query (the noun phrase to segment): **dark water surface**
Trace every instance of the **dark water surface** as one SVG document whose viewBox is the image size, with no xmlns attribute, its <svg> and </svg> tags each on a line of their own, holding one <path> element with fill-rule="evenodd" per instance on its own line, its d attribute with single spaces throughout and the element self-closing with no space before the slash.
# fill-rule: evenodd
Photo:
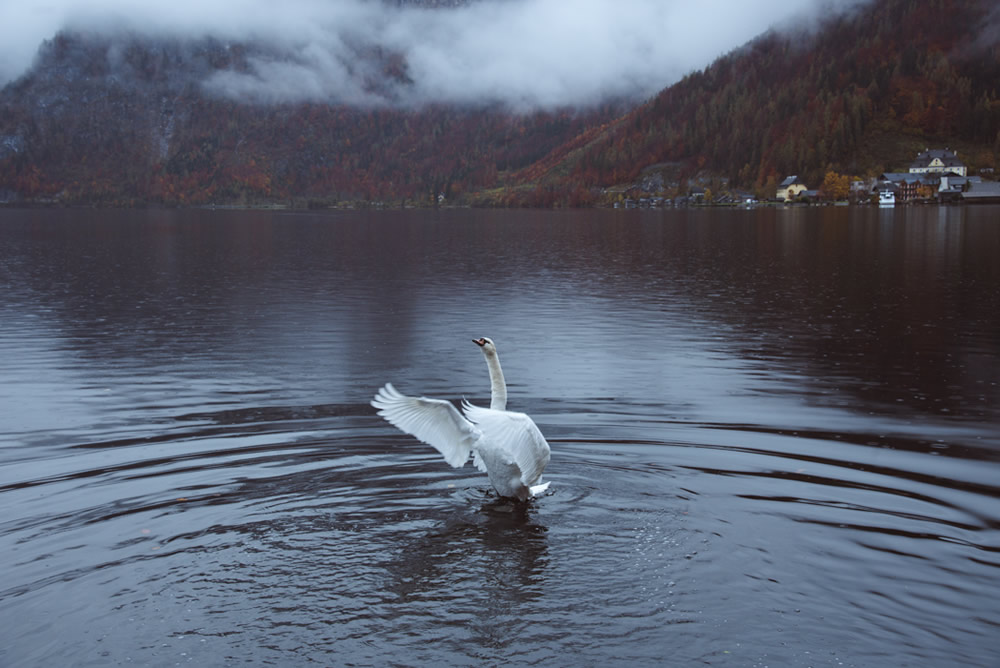
<svg viewBox="0 0 1000 668">
<path fill-rule="evenodd" d="M 1000 632 L 1000 208 L 844 209 L 659 212 L 411 212 L 300 214 L 257 212 L 0 211 L 0 666 L 213 665 L 456 665 L 997 666 Z M 473 336 L 496 339 L 510 388 L 510 408 L 531 413 L 552 444 L 551 491 L 524 513 L 505 512 L 474 468 L 452 470 L 432 451 L 375 417 L 367 401 L 388 380 L 405 392 L 488 403 L 489 381 Z"/>
</svg>

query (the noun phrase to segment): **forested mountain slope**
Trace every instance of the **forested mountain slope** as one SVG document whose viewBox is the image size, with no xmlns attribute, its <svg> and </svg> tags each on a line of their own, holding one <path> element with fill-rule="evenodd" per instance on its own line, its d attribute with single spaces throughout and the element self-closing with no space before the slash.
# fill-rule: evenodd
<svg viewBox="0 0 1000 668">
<path fill-rule="evenodd" d="M 610 109 L 570 110 L 516 114 L 499 107 L 428 106 L 417 109 L 308 103 L 252 104 L 213 94 L 200 84 L 215 71 L 245 69 L 256 47 L 204 39 L 196 43 L 62 33 L 43 47 L 31 72 L 0 93 L 0 198 L 114 205 L 303 202 L 327 204 L 340 200 L 429 202 L 443 193 L 449 200 L 471 190 L 494 185 L 501 171 L 523 168 L 598 121 L 612 116 Z M 404 67 L 390 53 L 359 53 L 388 79 L 405 77 Z"/>
<path fill-rule="evenodd" d="M 906 165 L 923 147 L 952 147 L 972 169 L 996 166 L 1000 145 L 1000 8 L 989 0 L 871 0 L 847 14 L 833 14 L 810 25 L 769 32 L 636 106 L 618 100 L 599 107 L 518 113 L 501 105 L 392 105 L 392 93 L 407 86 L 408 66 L 402 54 L 365 46 L 352 55 L 370 93 L 387 104 L 354 105 L 314 102 L 253 102 L 214 93 L 203 84 L 218 72 L 247 73 L 269 47 L 207 38 L 185 40 L 64 31 L 42 46 L 32 70 L 0 91 L 0 201 L 115 205 L 258 204 L 329 205 L 339 202 L 435 203 L 442 194 L 447 202 L 492 205 L 585 205 L 606 202 L 605 187 L 637 183 L 658 165 L 669 165 L 670 177 L 656 182 L 665 195 L 683 191 L 689 178 L 714 179 L 770 196 L 777 181 L 796 173 L 816 187 L 828 169 L 859 176 Z"/>
<path fill-rule="evenodd" d="M 733 184 L 773 194 L 776 183 L 791 173 L 818 185 L 828 169 L 861 176 L 909 163 L 926 144 L 956 147 L 971 167 L 994 167 L 1000 147 L 1000 9 L 987 0 L 879 0 L 850 15 L 833 16 L 811 31 L 770 32 L 680 81 L 599 132 L 568 143 L 519 175 L 522 183 L 543 183 L 550 199 L 565 200 L 584 189 L 636 181 L 646 167 L 664 162 L 679 164 L 684 177 L 703 172 L 720 175 Z"/>
</svg>

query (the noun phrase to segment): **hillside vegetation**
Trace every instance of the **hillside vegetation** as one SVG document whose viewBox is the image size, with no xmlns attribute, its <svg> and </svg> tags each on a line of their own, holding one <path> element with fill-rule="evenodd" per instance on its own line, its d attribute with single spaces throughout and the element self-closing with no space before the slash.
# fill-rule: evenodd
<svg viewBox="0 0 1000 668">
<path fill-rule="evenodd" d="M 635 182 L 646 167 L 666 162 L 682 165 L 681 186 L 691 175 L 709 173 L 772 197 L 777 183 L 788 174 L 799 174 L 816 188 L 829 170 L 862 176 L 906 165 L 926 146 L 951 146 L 973 169 L 994 166 L 1000 153 L 1000 51 L 996 39 L 1000 13 L 990 2 L 971 0 L 881 0 L 850 16 L 833 17 L 821 23 L 815 34 L 770 32 L 677 83 L 609 126 L 581 148 L 579 140 L 568 143 L 518 176 L 522 183 L 542 182 L 538 199 L 579 200 L 583 189 L 594 199 L 593 187 Z"/>
<path fill-rule="evenodd" d="M 113 205 L 160 204 L 255 204 L 273 202 L 326 205 L 342 200 L 430 203 L 442 194 L 449 200 L 471 190 L 492 186 L 502 171 L 523 168 L 598 121 L 612 116 L 611 108 L 515 115 L 498 108 L 427 107 L 419 110 L 315 104 L 243 104 L 211 93 L 200 84 L 211 71 L 243 68 L 253 49 L 206 40 L 195 44 L 167 41 L 152 42 L 124 35 L 111 39 L 82 34 L 61 34 L 44 46 L 32 71 L 0 94 L 0 191 L 24 200 Z M 387 76 L 398 76 L 398 64 L 384 54 L 363 54 L 359 57 L 380 59 Z"/>
<path fill-rule="evenodd" d="M 430 204 L 439 201 L 488 205 L 583 206 L 607 202 L 609 186 L 629 187 L 661 169 L 655 188 L 665 195 L 681 192 L 692 177 L 755 190 L 768 197 L 784 175 L 799 174 L 816 188 L 829 170 L 861 176 L 906 165 L 923 147 L 952 147 L 972 169 L 996 166 L 1000 145 L 1000 12 L 989 0 L 877 0 L 846 16 L 834 16 L 806 29 L 768 33 L 631 109 L 620 102 L 598 108 L 517 114 L 503 108 L 432 106 L 414 110 L 320 104 L 248 104 L 217 96 L 200 84 L 214 71 L 243 71 L 261 46 L 202 40 L 196 43 L 64 32 L 43 46 L 31 71 L 0 91 L 0 201 L 117 205 L 267 204 L 327 206 L 346 201 Z M 358 54 L 386 80 L 406 81 L 406 64 L 399 55 L 375 50 Z"/>
</svg>

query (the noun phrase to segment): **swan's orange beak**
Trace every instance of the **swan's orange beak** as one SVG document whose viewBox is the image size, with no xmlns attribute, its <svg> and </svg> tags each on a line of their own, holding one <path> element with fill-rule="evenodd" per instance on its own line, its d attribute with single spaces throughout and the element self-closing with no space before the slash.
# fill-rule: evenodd
<svg viewBox="0 0 1000 668">
<path fill-rule="evenodd" d="M 477 344 L 477 345 L 481 347 L 485 345 L 487 341 L 483 338 L 479 338 L 481 339 L 474 339 L 473 342 Z"/>
</svg>

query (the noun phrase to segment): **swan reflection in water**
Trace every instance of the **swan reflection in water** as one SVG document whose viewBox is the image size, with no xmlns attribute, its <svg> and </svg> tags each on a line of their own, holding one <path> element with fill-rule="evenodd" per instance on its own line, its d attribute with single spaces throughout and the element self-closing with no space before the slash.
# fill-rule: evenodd
<svg viewBox="0 0 1000 668">
<path fill-rule="evenodd" d="M 405 461 L 386 457 L 383 446 L 372 444 L 352 452 L 373 460 L 366 467 L 339 466 L 243 480 L 223 496 L 204 502 L 227 515 L 231 503 L 245 508 L 228 521 L 177 536 L 178 543 L 205 543 L 203 558 L 218 563 L 198 584 L 230 593 L 238 588 L 244 607 L 267 610 L 268 629 L 303 626 L 337 628 L 333 635 L 339 655 L 364 657 L 370 641 L 381 647 L 413 646 L 414 636 L 443 638 L 438 643 L 455 643 L 449 651 L 465 656 L 471 647 L 498 648 L 524 633 L 524 614 L 542 594 L 550 573 L 548 529 L 540 519 L 541 509 L 530 504 L 511 503 L 484 484 L 451 490 L 418 485 L 426 494 L 413 495 L 414 487 L 397 485 L 398 479 L 427 475 L 427 457 Z M 216 614 L 229 615 L 229 596 L 210 596 L 200 602 Z M 282 450 L 285 464 L 308 462 L 316 454 L 307 449 Z"/>
<path fill-rule="evenodd" d="M 539 521 L 533 509 L 523 506 L 511 508 L 505 501 L 493 498 L 476 510 L 465 510 L 445 519 L 437 526 L 402 542 L 394 557 L 385 563 L 386 575 L 382 588 L 396 598 L 388 607 L 394 635 L 405 636 L 460 623 L 463 635 L 449 635 L 442 643 L 455 642 L 457 651 L 468 652 L 467 642 L 483 648 L 504 648 L 523 635 L 531 612 L 544 591 L 549 563 L 547 527 Z"/>
</svg>

